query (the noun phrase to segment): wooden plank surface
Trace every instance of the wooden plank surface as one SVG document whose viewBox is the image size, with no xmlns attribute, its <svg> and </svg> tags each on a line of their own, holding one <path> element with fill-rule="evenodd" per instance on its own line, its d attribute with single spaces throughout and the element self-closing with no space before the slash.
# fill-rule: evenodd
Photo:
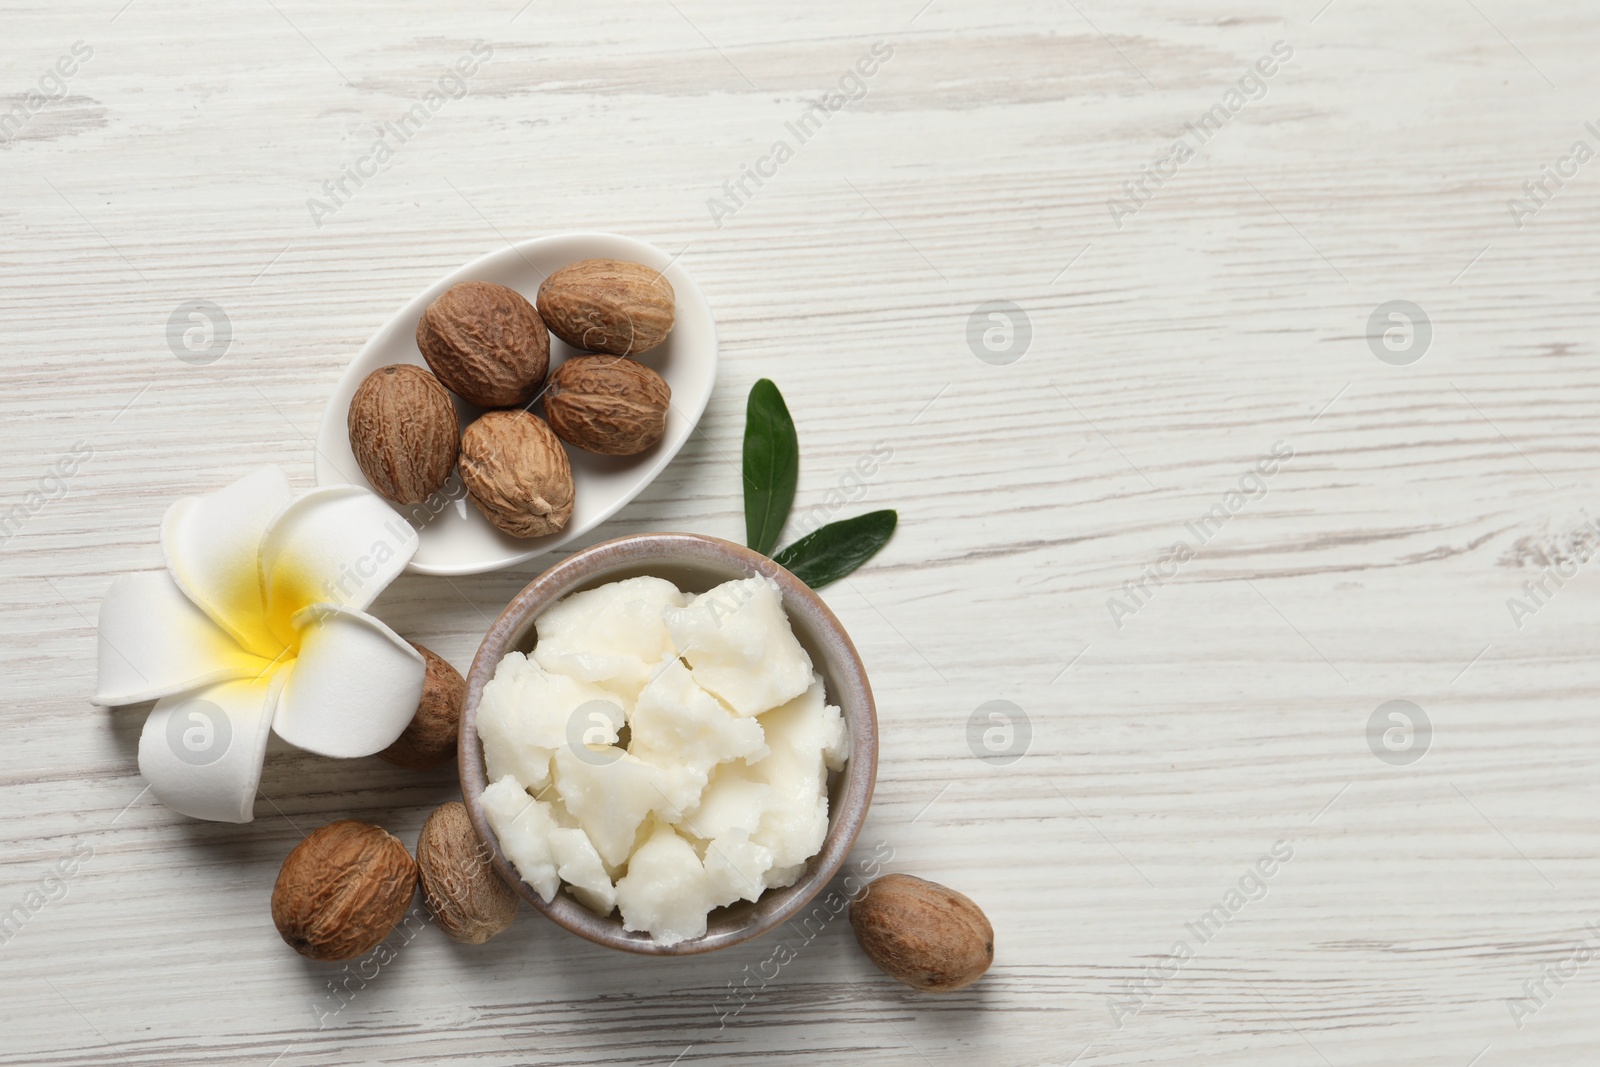
<svg viewBox="0 0 1600 1067">
<path fill-rule="evenodd" d="M 1591 1063 L 1600 1038 L 1596 829 L 1600 599 L 1588 554 L 1596 544 L 1596 224 L 1600 210 L 1600 143 L 1593 4 L 1457 0 L 1188 4 L 1171 0 L 738 6 L 706 3 L 206 3 L 5 4 L 2 127 L 0 510 L 25 509 L 1 550 L 0 908 L 51 896 L 0 948 L 0 1064 L 690 1063 L 1492 1065 Z M 800 425 L 802 509 L 898 507 L 902 527 L 877 561 L 825 594 L 867 657 L 884 727 L 878 794 L 859 852 L 892 848 L 890 868 L 947 882 L 979 900 L 996 926 L 996 964 L 980 985 L 944 998 L 919 997 L 878 975 L 837 921 L 734 1016 L 727 990 L 772 953 L 774 938 L 687 961 L 625 958 L 575 940 L 530 912 L 504 937 L 471 949 L 424 928 L 336 1014 L 327 967 L 288 952 L 267 915 L 272 878 L 301 831 L 342 816 L 376 820 L 412 843 L 429 809 L 454 795 L 453 777 L 273 750 L 252 825 L 195 824 L 150 801 L 135 765 L 142 710 L 92 707 L 94 616 L 111 576 L 159 565 L 158 522 L 168 502 L 272 461 L 310 485 L 311 435 L 338 372 L 394 308 L 443 273 L 509 241 L 567 229 L 619 230 L 681 253 L 717 313 L 725 363 L 702 432 L 642 497 L 591 538 L 664 528 L 741 536 L 737 456 L 744 393 L 759 376 L 778 380 Z M 464 669 L 489 618 L 547 561 L 470 579 L 401 578 L 374 610 Z M 308 204 L 481 39 L 493 53 L 374 176 L 316 221 Z M 1386 763 L 1368 742 L 1374 712 L 1393 699 L 1423 708 L 1433 731 L 1421 760 Z M 168 317 L 195 298 L 223 308 L 232 340 L 204 366 L 175 357 Z M 990 700 L 1018 707 L 1032 730 L 1025 756 L 999 766 L 969 746 L 969 718 Z M 788 128 L 881 43 L 891 54 L 803 143 Z M 1422 309 L 1425 331 L 1372 340 L 1368 319 L 1394 300 Z M 734 204 L 723 186 L 770 157 L 779 138 L 792 152 Z M 874 447 L 893 453 L 861 488 L 846 473 Z M 984 349 L 982 305 L 1020 308 Z M 1202 545 L 1190 524 L 1223 513 Z M 1248 476 L 1277 447 L 1274 474 Z"/>
</svg>

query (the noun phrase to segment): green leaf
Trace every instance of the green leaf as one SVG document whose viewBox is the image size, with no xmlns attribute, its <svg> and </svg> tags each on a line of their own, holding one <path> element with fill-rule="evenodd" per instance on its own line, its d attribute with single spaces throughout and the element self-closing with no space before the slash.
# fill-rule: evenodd
<svg viewBox="0 0 1600 1067">
<path fill-rule="evenodd" d="M 771 380 L 761 378 L 752 388 L 748 398 L 743 453 L 744 497 L 748 547 L 768 556 L 776 546 L 793 503 L 798 477 L 798 445 L 795 427 L 779 390 Z"/>
<path fill-rule="evenodd" d="M 854 518 L 825 525 L 791 544 L 772 558 L 815 590 L 851 573 L 879 551 L 892 535 L 897 525 L 897 513 L 893 510 L 880 510 Z"/>
</svg>

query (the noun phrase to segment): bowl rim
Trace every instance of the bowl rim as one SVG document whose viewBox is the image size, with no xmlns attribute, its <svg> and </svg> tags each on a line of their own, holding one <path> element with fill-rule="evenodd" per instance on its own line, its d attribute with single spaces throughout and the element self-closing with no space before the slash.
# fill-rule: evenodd
<svg viewBox="0 0 1600 1067">
<path fill-rule="evenodd" d="M 606 947 L 646 955 L 695 955 L 742 943 L 784 924 L 815 898 L 841 869 L 864 824 L 874 791 L 878 757 L 878 734 L 875 704 L 861 657 L 839 619 L 809 586 L 766 556 L 738 544 L 704 534 L 659 532 L 632 534 L 603 541 L 576 552 L 542 572 L 515 595 L 485 633 L 470 668 L 459 728 L 458 765 L 463 800 L 477 834 L 489 851 L 491 867 L 539 912 L 569 932 Z M 482 692 L 502 657 L 523 639 L 539 612 L 586 581 L 669 554 L 676 565 L 699 562 L 734 566 L 771 577 L 780 587 L 786 614 L 802 613 L 823 643 L 836 644 L 829 666 L 840 691 L 827 694 L 843 713 L 852 741 L 851 753 L 836 787 L 839 801 L 831 806 L 829 831 L 818 853 L 808 861 L 805 872 L 792 886 L 767 890 L 750 909 L 746 922 L 669 946 L 655 943 L 645 934 L 625 932 L 617 918 L 599 916 L 562 891 L 548 903 L 524 881 L 502 852 L 479 799 L 488 781 L 476 721 Z"/>
</svg>

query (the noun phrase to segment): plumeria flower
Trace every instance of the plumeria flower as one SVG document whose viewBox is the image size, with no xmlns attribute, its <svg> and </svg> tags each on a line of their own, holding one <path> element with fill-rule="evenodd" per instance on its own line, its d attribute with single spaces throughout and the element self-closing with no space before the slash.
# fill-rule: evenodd
<svg viewBox="0 0 1600 1067">
<path fill-rule="evenodd" d="M 196 818 L 237 823 L 250 822 L 270 731 L 298 748 L 337 758 L 376 754 L 397 739 L 417 709 L 425 677 L 425 660 L 411 645 L 365 611 L 417 551 L 417 532 L 371 491 L 353 486 L 325 486 L 295 496 L 282 469 L 266 466 L 211 494 L 180 499 L 165 514 L 161 534 L 166 570 L 117 576 L 100 606 L 97 704 L 122 705 L 157 699 L 139 741 L 139 767 L 154 795 L 171 809 Z"/>
</svg>

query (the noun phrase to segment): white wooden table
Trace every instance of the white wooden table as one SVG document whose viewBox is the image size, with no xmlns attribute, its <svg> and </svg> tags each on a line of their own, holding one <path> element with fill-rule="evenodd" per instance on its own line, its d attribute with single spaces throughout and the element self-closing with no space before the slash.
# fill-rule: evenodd
<svg viewBox="0 0 1600 1067">
<path fill-rule="evenodd" d="M 0 907 L 27 913 L 0 947 L 0 1064 L 666 1063 L 1499 1065 L 1592 1063 L 1600 1040 L 1600 862 L 1596 858 L 1600 589 L 1595 548 L 1598 162 L 1572 156 L 1600 149 L 1595 6 L 1575 0 L 1261 1 L 1235 6 L 1144 0 L 718 5 L 702 0 L 356 4 L 106 2 L 5 6 L 4 105 L 0 263 L 3 544 Z M 319 1029 L 338 967 L 305 963 L 277 938 L 267 907 L 276 867 L 303 830 L 346 815 L 379 822 L 412 843 L 427 811 L 455 794 L 454 775 L 275 753 L 250 826 L 196 824 L 145 796 L 134 756 L 143 710 L 91 706 L 96 604 L 114 574 L 158 566 L 158 521 L 168 503 L 270 460 L 311 484 L 310 437 L 338 372 L 395 307 L 441 274 L 508 241 L 565 229 L 614 229 L 681 252 L 718 314 L 725 361 L 703 432 L 640 499 L 591 538 L 662 528 L 741 536 L 737 452 L 748 385 L 770 375 L 796 414 L 804 454 L 799 509 L 819 506 L 875 446 L 893 455 L 836 515 L 893 505 L 903 524 L 879 559 L 826 594 L 868 659 L 884 728 L 877 798 L 860 848 L 974 896 L 996 926 L 996 964 L 981 984 L 942 999 L 915 995 L 876 973 L 839 921 L 724 1025 L 716 1009 L 772 940 L 684 961 L 622 957 L 569 937 L 528 910 L 506 936 L 472 949 L 426 928 Z M 402 578 L 374 610 L 465 668 L 491 615 L 549 560 L 474 579 Z M 493 53 L 382 166 L 367 160 L 381 124 L 396 121 L 481 39 Z M 1020 759 L 978 759 L 968 722 L 990 700 L 1016 705 L 1032 731 Z M 803 144 L 791 128 L 878 43 L 892 52 L 837 111 L 813 111 Z M 192 299 L 220 306 L 232 333 L 172 344 L 168 318 Z M 1389 718 L 1394 699 L 1423 710 L 1432 734 Z"/>
</svg>

